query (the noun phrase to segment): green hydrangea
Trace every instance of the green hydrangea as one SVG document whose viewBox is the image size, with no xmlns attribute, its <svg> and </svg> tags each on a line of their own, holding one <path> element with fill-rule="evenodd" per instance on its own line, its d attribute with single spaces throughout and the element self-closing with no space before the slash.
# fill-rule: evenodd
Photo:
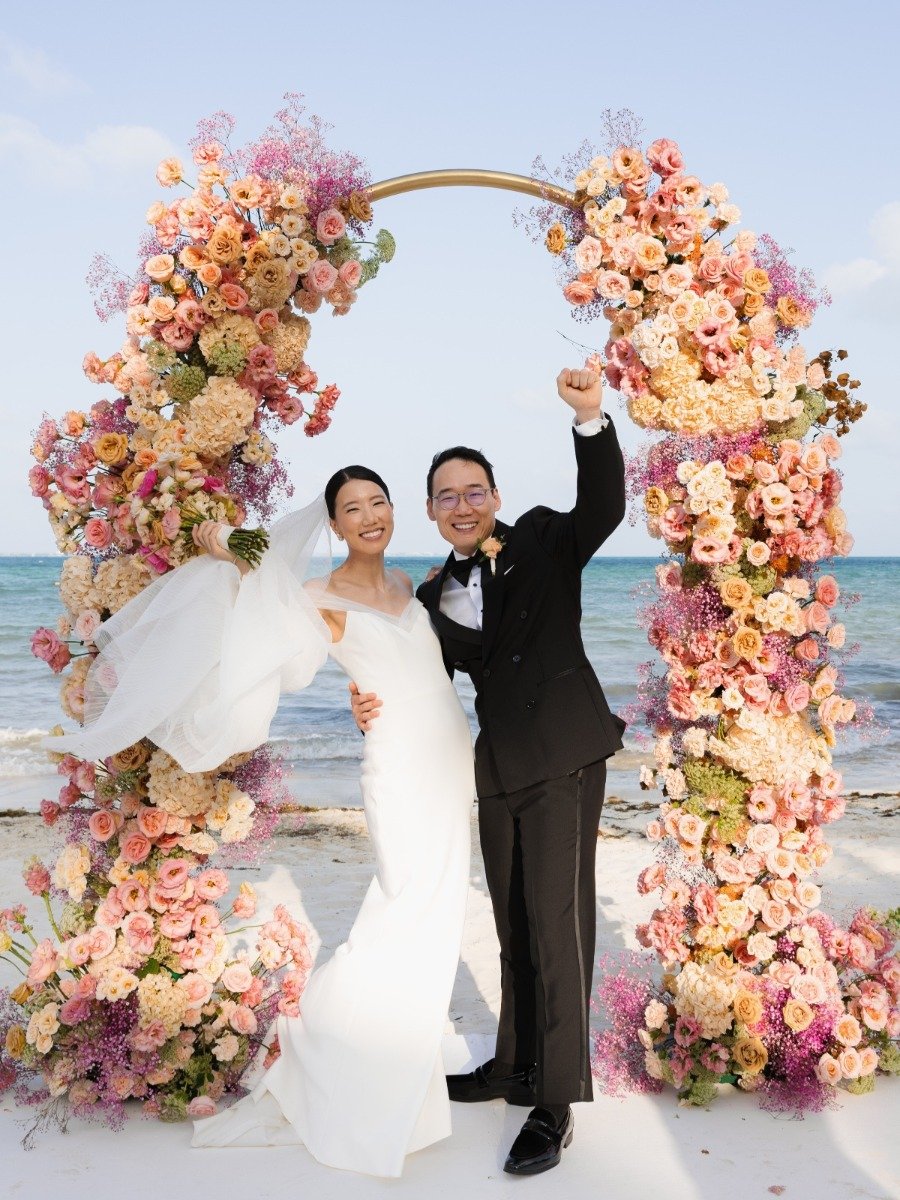
<svg viewBox="0 0 900 1200">
<path fill-rule="evenodd" d="M 709 809 L 700 796 L 692 795 L 685 800 L 681 806 L 683 810 L 704 820 L 708 818 L 710 814 Z"/>
<path fill-rule="evenodd" d="M 706 760 L 687 758 L 681 767 L 689 787 L 692 792 L 704 797 L 717 796 L 720 810 L 723 806 L 743 805 L 750 784 L 739 774 L 716 763 Z"/>
<path fill-rule="evenodd" d="M 825 411 L 827 403 L 822 393 L 800 384 L 795 397 L 803 402 L 803 412 L 798 416 L 783 422 L 770 424 L 766 440 L 774 445 L 785 439 L 802 440 L 816 421 Z"/>
<path fill-rule="evenodd" d="M 147 358 L 147 363 L 151 370 L 158 374 L 171 370 L 178 360 L 175 352 L 163 342 L 153 339 L 142 348 Z"/>
<path fill-rule="evenodd" d="M 396 249 L 396 243 L 394 238 L 386 229 L 382 229 L 377 232 L 375 239 L 377 254 L 380 260 L 385 263 L 390 262 L 394 256 Z"/>
<path fill-rule="evenodd" d="M 201 367 L 178 363 L 163 380 L 163 384 L 168 395 L 177 403 L 188 403 L 203 390 L 207 382 L 206 374 Z"/>
<path fill-rule="evenodd" d="M 696 1075 L 689 1076 L 689 1083 L 679 1091 L 679 1099 L 684 1103 L 694 1106 L 708 1106 L 716 1097 L 717 1076 L 707 1071 L 702 1071 Z"/>
<path fill-rule="evenodd" d="M 766 596 L 777 586 L 777 574 L 775 570 L 766 564 L 757 567 L 748 564 L 743 573 L 754 593 L 759 596 Z"/>
<path fill-rule="evenodd" d="M 847 1082 L 847 1090 L 851 1093 L 857 1095 L 865 1094 L 874 1090 L 875 1086 L 875 1077 L 874 1074 L 858 1077 Z"/>
<path fill-rule="evenodd" d="M 207 362 L 216 374 L 222 376 L 237 376 L 243 370 L 247 360 L 247 354 L 243 346 L 237 342 L 222 340 L 211 346 L 207 354 Z"/>
<path fill-rule="evenodd" d="M 892 1042 L 888 1042 L 888 1044 L 881 1050 L 880 1055 L 879 1068 L 884 1071 L 890 1074 L 896 1075 L 900 1074 L 900 1046 Z"/>
</svg>

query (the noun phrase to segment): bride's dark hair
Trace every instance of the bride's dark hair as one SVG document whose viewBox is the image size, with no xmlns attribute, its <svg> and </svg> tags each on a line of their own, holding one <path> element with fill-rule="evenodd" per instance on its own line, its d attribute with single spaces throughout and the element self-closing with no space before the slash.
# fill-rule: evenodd
<svg viewBox="0 0 900 1200">
<path fill-rule="evenodd" d="M 341 487 L 346 483 L 353 480 L 362 480 L 374 483 L 381 488 L 390 503 L 390 494 L 387 486 L 381 477 L 374 471 L 364 466 L 358 465 L 350 465 L 339 470 L 329 479 L 325 487 L 325 500 L 329 518 L 334 519 L 336 511 L 336 500 Z"/>
</svg>

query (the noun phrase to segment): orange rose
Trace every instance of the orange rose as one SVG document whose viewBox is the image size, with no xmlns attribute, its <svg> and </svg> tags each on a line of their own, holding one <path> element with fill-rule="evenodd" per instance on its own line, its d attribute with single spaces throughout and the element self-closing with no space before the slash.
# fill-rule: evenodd
<svg viewBox="0 0 900 1200">
<path fill-rule="evenodd" d="M 223 220 L 219 222 L 209 238 L 207 245 L 207 251 L 211 259 L 215 262 L 224 265 L 231 263 L 242 253 L 242 241 L 239 229 Z"/>
<path fill-rule="evenodd" d="M 742 576 L 732 576 L 726 578 L 720 586 L 720 595 L 723 602 L 727 607 L 734 609 L 740 609 L 749 605 L 753 597 L 753 591 L 748 582 Z"/>
<path fill-rule="evenodd" d="M 771 283 L 765 269 L 758 267 L 747 268 L 742 277 L 743 287 L 749 292 L 763 295 L 771 289 Z"/>
<path fill-rule="evenodd" d="M 760 1039 L 755 1037 L 738 1040 L 732 1048 L 732 1056 L 741 1074 L 755 1075 L 759 1074 L 765 1066 L 768 1060 L 766 1048 Z"/>
<path fill-rule="evenodd" d="M 667 495 L 661 488 L 653 486 L 648 489 L 644 497 L 644 504 L 646 512 L 651 516 L 661 516 L 669 506 L 669 501 Z"/>
<path fill-rule="evenodd" d="M 776 307 L 776 313 L 782 324 L 790 328 L 804 326 L 809 324 L 809 314 L 794 297 L 786 295 L 779 298 Z"/>
<path fill-rule="evenodd" d="M 743 989 L 734 996 L 733 1009 L 736 1019 L 741 1023 L 748 1026 L 754 1025 L 761 1019 L 763 1012 L 763 1006 L 759 997 L 756 993 Z"/>
<path fill-rule="evenodd" d="M 759 313 L 765 306 L 765 301 L 763 296 L 758 293 L 748 292 L 745 296 L 743 304 L 743 311 L 748 317 L 752 317 Z"/>
<path fill-rule="evenodd" d="M 138 742 L 120 751 L 110 759 L 114 772 L 122 772 L 142 766 L 149 759 L 149 751 L 143 742 Z"/>
<path fill-rule="evenodd" d="M 806 1002 L 800 999 L 790 999 L 785 1005 L 782 1012 L 785 1023 L 794 1031 L 799 1033 L 808 1028 L 814 1018 L 813 1010 Z"/>
<path fill-rule="evenodd" d="M 762 650 L 762 638 L 758 630 L 745 626 L 739 626 L 732 637 L 732 643 L 735 653 L 740 657 L 746 660 L 751 660 L 756 658 Z"/>
<path fill-rule="evenodd" d="M 373 217 L 372 205 L 362 192 L 358 191 L 354 191 L 349 196 L 347 202 L 347 209 L 351 217 L 363 223 L 367 223 L 371 221 Z"/>
<path fill-rule="evenodd" d="M 545 240 L 545 244 L 549 252 L 555 255 L 561 254 L 566 247 L 567 241 L 565 230 L 562 224 L 557 222 L 548 229 Z"/>
</svg>

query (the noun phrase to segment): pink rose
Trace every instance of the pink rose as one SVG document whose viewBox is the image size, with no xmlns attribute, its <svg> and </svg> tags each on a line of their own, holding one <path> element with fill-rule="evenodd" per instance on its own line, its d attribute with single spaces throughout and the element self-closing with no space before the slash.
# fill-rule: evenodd
<svg viewBox="0 0 900 1200">
<path fill-rule="evenodd" d="M 317 259 L 304 277 L 304 287 L 320 295 L 327 293 L 335 284 L 338 278 L 338 273 L 334 266 L 325 259 Z"/>
<path fill-rule="evenodd" d="M 142 805 L 137 814 L 137 822 L 139 830 L 149 839 L 157 839 L 165 833 L 166 828 L 167 814 L 162 810 Z"/>
<path fill-rule="evenodd" d="M 150 854 L 152 847 L 150 842 L 144 834 L 138 831 L 134 831 L 128 835 L 120 845 L 120 853 L 124 860 L 131 864 L 137 864 L 145 860 Z"/>
<path fill-rule="evenodd" d="M 242 993 L 246 992 L 252 985 L 255 977 L 245 962 L 236 962 L 228 965 L 222 973 L 221 980 L 224 987 L 231 992 Z"/>
<path fill-rule="evenodd" d="M 319 214 L 316 224 L 316 238 L 325 245 L 331 245 L 344 235 L 346 228 L 346 223 L 340 212 L 334 208 L 329 208 Z M 318 288 L 315 290 L 328 290 Z"/>
<path fill-rule="evenodd" d="M 239 1035 L 251 1035 L 257 1031 L 257 1019 L 251 1008 L 241 1004 L 236 1006 L 229 1017 L 229 1024 Z"/>
<path fill-rule="evenodd" d="M 40 987 L 57 969 L 59 962 L 59 957 L 55 948 L 49 939 L 44 939 L 33 949 L 26 981 L 34 988 Z"/>
<path fill-rule="evenodd" d="M 215 1114 L 217 1110 L 217 1106 L 215 1101 L 207 1095 L 201 1095 L 192 1099 L 187 1106 L 187 1112 L 190 1117 L 196 1119 L 203 1119 L 211 1116 Z"/>
<path fill-rule="evenodd" d="M 729 553 L 729 545 L 721 539 L 710 536 L 702 536 L 694 539 L 691 549 L 691 558 L 695 561 L 702 564 L 724 563 Z"/>
<path fill-rule="evenodd" d="M 790 712 L 795 713 L 803 711 L 808 705 L 810 700 L 810 686 L 805 682 L 802 681 L 792 685 L 785 690 L 784 695 L 785 702 Z"/>
<path fill-rule="evenodd" d="M 814 662 L 819 658 L 821 653 L 818 643 L 813 638 L 805 638 L 794 646 L 794 655 L 802 661 L 809 662 Z"/>
<path fill-rule="evenodd" d="M 344 286 L 352 291 L 359 287 L 362 271 L 362 267 L 359 261 L 352 259 L 343 263 L 338 270 L 339 279 Z"/>
<path fill-rule="evenodd" d="M 644 869 L 640 874 L 638 878 L 637 888 L 640 894 L 648 894 L 665 883 L 666 875 L 665 869 L 661 864 L 657 863 Z"/>
<path fill-rule="evenodd" d="M 760 916 L 765 926 L 773 932 L 777 932 L 787 927 L 791 919 L 790 912 L 786 904 L 777 900 L 769 900 L 764 903 Z"/>
<path fill-rule="evenodd" d="M 90 833 L 96 840 L 105 843 L 117 834 L 117 824 L 114 816 L 111 812 L 104 810 L 99 810 L 92 813 L 88 823 Z"/>
<path fill-rule="evenodd" d="M 249 298 L 247 292 L 240 286 L 232 282 L 225 282 L 220 285 L 219 292 L 228 308 L 234 310 L 240 309 L 247 305 Z"/>
<path fill-rule="evenodd" d="M 826 606 L 831 607 L 836 603 L 840 593 L 839 585 L 834 577 L 830 575 L 824 575 L 817 582 L 815 592 L 816 599 Z"/>
</svg>

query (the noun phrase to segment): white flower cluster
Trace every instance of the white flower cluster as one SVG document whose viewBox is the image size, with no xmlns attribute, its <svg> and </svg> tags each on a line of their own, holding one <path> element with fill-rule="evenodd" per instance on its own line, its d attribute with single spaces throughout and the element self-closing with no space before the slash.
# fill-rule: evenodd
<svg viewBox="0 0 900 1200">
<path fill-rule="evenodd" d="M 818 735 L 802 713 L 794 713 L 781 717 L 744 707 L 739 710 L 724 738 L 710 737 L 708 743 L 709 752 L 720 761 L 752 782 L 764 782 L 780 788 L 799 778 L 805 778 L 814 773 L 822 775 L 831 767 L 831 756 L 824 738 Z"/>
<path fill-rule="evenodd" d="M 56 887 L 67 892 L 72 900 L 81 900 L 85 890 L 91 860 L 88 847 L 79 843 L 72 843 L 64 847 L 54 867 L 53 882 Z"/>
<path fill-rule="evenodd" d="M 722 1036 L 731 1028 L 733 1021 L 732 1004 L 736 989 L 735 983 L 716 972 L 694 961 L 689 961 L 682 968 L 675 980 L 675 1004 L 678 1014 L 698 1021 L 701 1027 L 701 1037 L 708 1039 Z"/>
<path fill-rule="evenodd" d="M 216 806 L 206 814 L 206 823 L 208 828 L 220 833 L 222 843 L 232 843 L 244 840 L 251 832 L 255 804 L 249 795 L 241 790 L 229 779 L 219 779 L 215 786 Z"/>
</svg>

